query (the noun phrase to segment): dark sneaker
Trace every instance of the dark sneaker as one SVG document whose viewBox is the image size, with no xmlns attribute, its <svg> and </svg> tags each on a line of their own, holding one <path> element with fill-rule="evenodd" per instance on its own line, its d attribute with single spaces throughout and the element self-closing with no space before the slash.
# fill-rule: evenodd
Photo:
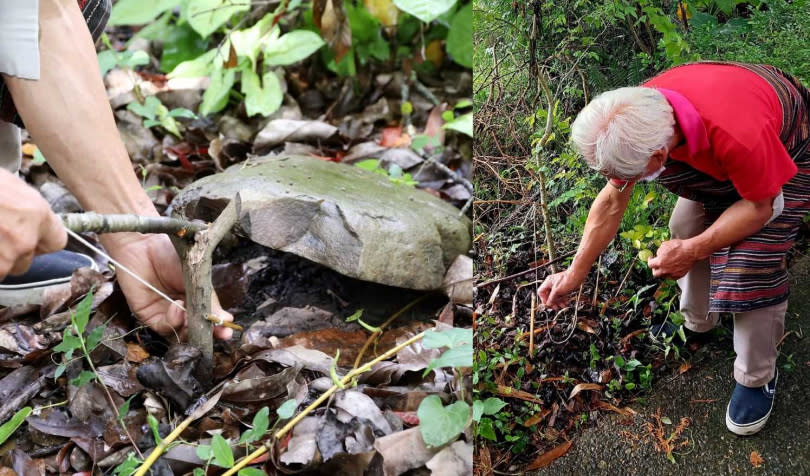
<svg viewBox="0 0 810 476">
<path fill-rule="evenodd" d="M 774 401 L 778 374 L 778 371 L 772 380 L 764 386 L 755 388 L 747 387 L 737 383 L 727 408 L 726 419 L 727 428 L 732 432 L 738 435 L 753 435 L 762 429 L 770 416 Z"/>
<path fill-rule="evenodd" d="M 29 269 L 25 273 L 15 276 L 7 276 L 0 284 L 0 306 L 10 307 L 15 305 L 32 304 L 41 304 L 44 290 L 70 281 L 73 272 L 78 268 L 87 267 L 97 270 L 97 266 L 92 257 L 79 253 L 63 250 L 53 253 L 35 256 Z"/>
</svg>

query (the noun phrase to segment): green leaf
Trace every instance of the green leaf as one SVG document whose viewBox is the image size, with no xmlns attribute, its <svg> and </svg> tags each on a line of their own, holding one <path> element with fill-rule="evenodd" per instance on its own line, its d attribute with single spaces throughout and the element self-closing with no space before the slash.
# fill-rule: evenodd
<svg viewBox="0 0 810 476">
<path fill-rule="evenodd" d="M 642 261 L 643 263 L 647 264 L 648 260 L 653 257 L 653 253 L 649 250 L 647 249 L 643 249 L 638 252 L 638 259 Z"/>
<path fill-rule="evenodd" d="M 179 117 L 191 119 L 197 119 L 197 115 L 192 111 L 186 108 L 175 108 L 169 111 L 168 115 L 172 117 Z"/>
<path fill-rule="evenodd" d="M 670 418 L 665 416 L 660 418 L 661 422 L 666 425 L 672 425 L 672 422 Z"/>
<path fill-rule="evenodd" d="M 270 41 L 265 48 L 264 57 L 267 64 L 272 66 L 279 65 L 290 65 L 306 58 L 315 52 L 325 44 L 321 36 L 311 31 L 305 30 L 295 30 L 283 35 L 274 41 Z"/>
<path fill-rule="evenodd" d="M 41 165 L 47 162 L 46 159 L 39 148 L 37 147 L 34 152 L 33 161 L 32 160 L 33 165 Z"/>
<path fill-rule="evenodd" d="M 77 387 L 81 387 L 85 385 L 91 381 L 95 379 L 95 374 L 91 371 L 83 370 L 79 375 L 79 376 L 69 381 L 70 385 L 73 385 Z"/>
<path fill-rule="evenodd" d="M 354 165 L 364 170 L 373 171 L 379 168 L 379 159 L 365 159 L 367 160 L 358 161 Z M 359 319 L 362 314 L 363 310 L 359 310 L 352 315 L 347 318 L 347 322 L 350 322 L 349 318 L 353 320 Z"/>
<path fill-rule="evenodd" d="M 86 325 L 89 320 L 93 298 L 93 293 L 91 290 L 79 303 L 71 314 L 71 318 L 75 327 L 77 335 L 83 335 Z"/>
<path fill-rule="evenodd" d="M 185 10 L 185 17 L 189 24 L 195 30 L 203 37 L 207 37 L 225 23 L 236 13 L 250 10 L 250 0 L 190 0 Z"/>
<path fill-rule="evenodd" d="M 211 446 L 209 445 L 198 445 L 196 449 L 196 454 L 200 459 L 204 461 L 208 461 L 212 457 Z"/>
<path fill-rule="evenodd" d="M 54 380 L 58 379 L 65 371 L 66 369 L 66 365 L 64 364 L 59 364 L 55 370 L 54 375 Z"/>
<path fill-rule="evenodd" d="M 462 99 L 457 103 L 455 104 L 454 109 L 461 109 L 473 106 L 473 104 L 472 100 L 468 99 Z"/>
<path fill-rule="evenodd" d="M 114 469 L 113 471 L 116 476 L 130 476 L 135 473 L 140 466 L 142 461 L 136 457 L 134 452 L 130 452 L 125 460 Z"/>
<path fill-rule="evenodd" d="M 123 25 L 138 25 L 150 22 L 161 13 L 171 8 L 173 8 L 181 4 L 182 0 L 119 0 L 113 7 L 108 23 L 110 26 Z"/>
<path fill-rule="evenodd" d="M 446 129 L 454 130 L 461 133 L 473 138 L 473 114 L 471 111 L 470 113 L 464 114 L 456 118 L 452 121 L 445 123 L 441 128 Z"/>
<path fill-rule="evenodd" d="M 0 445 L 4 444 L 8 439 L 31 413 L 33 409 L 30 407 L 24 407 L 16 412 L 11 419 L 4 423 L 0 428 Z"/>
<path fill-rule="evenodd" d="M 492 421 L 488 418 L 482 418 L 477 430 L 478 435 L 482 437 L 495 442 L 497 438 L 492 425 Z"/>
<path fill-rule="evenodd" d="M 452 348 L 444 352 L 439 358 L 433 359 L 425 370 L 423 375 L 426 375 L 435 368 L 448 367 L 458 368 L 463 367 L 471 367 L 473 358 L 473 348 L 472 343 Z"/>
<path fill-rule="evenodd" d="M 211 448 L 214 458 L 214 463 L 221 467 L 230 468 L 234 466 L 234 458 L 230 447 L 228 443 L 219 433 L 213 436 L 211 443 Z"/>
<path fill-rule="evenodd" d="M 296 399 L 289 399 L 280 406 L 276 411 L 280 419 L 288 419 L 292 417 L 297 409 L 298 403 Z"/>
<path fill-rule="evenodd" d="M 184 62 L 196 58 L 205 52 L 208 45 L 208 40 L 204 39 L 186 23 L 180 23 L 167 29 L 166 35 L 161 39 L 163 46 L 160 62 L 160 67 L 161 71 L 166 72 L 172 71 L 175 67 Z"/>
<path fill-rule="evenodd" d="M 147 64 L 150 60 L 149 56 L 146 52 L 141 50 L 135 51 L 126 51 L 118 55 L 118 64 L 124 67 L 132 69 L 137 66 Z"/>
<path fill-rule="evenodd" d="M 87 337 L 85 344 L 88 353 L 92 352 L 98 345 L 102 340 L 106 325 L 99 325 L 91 331 Z"/>
<path fill-rule="evenodd" d="M 152 432 L 154 442 L 157 446 L 162 440 L 159 431 L 159 423 L 157 419 L 151 414 L 147 414 L 147 422 Z"/>
<path fill-rule="evenodd" d="M 456 0 L 394 0 L 394 4 L 401 10 L 406 12 L 426 23 L 430 23 L 456 4 Z"/>
<path fill-rule="evenodd" d="M 482 416 L 484 411 L 484 403 L 479 400 L 473 400 L 473 414 L 472 418 L 474 422 L 479 422 Z"/>
<path fill-rule="evenodd" d="M 420 430 L 424 443 L 430 447 L 439 447 L 451 441 L 464 431 L 470 417 L 470 407 L 466 402 L 458 401 L 445 407 L 437 395 L 429 395 L 420 403 L 417 413 L 420 423 Z"/>
<path fill-rule="evenodd" d="M 197 467 L 196 469 L 195 467 L 192 473 L 193 476 L 206 476 L 206 471 L 201 468 Z"/>
<path fill-rule="evenodd" d="M 218 68 L 211 73 L 211 80 L 208 88 L 203 95 L 203 100 L 200 106 L 199 113 L 202 117 L 222 110 L 227 104 L 229 92 L 235 81 L 235 69 L 229 69 L 225 70 Z"/>
<path fill-rule="evenodd" d="M 278 78 L 274 72 L 268 71 L 262 76 L 262 80 L 260 85 L 259 76 L 251 69 L 247 68 L 242 70 L 242 91 L 245 95 L 245 106 L 248 117 L 256 115 L 268 116 L 277 110 L 281 106 L 283 99 L 282 87 Z"/>
<path fill-rule="evenodd" d="M 117 63 L 117 56 L 115 51 L 111 50 L 105 50 L 98 53 L 97 58 L 102 78 L 105 76 L 107 72 L 115 67 Z"/>
<path fill-rule="evenodd" d="M 170 78 L 185 78 L 206 76 L 210 75 L 214 67 L 213 61 L 217 55 L 217 49 L 213 49 L 193 59 L 181 62 L 167 75 Z"/>
<path fill-rule="evenodd" d="M 461 8 L 455 15 L 451 23 L 446 42 L 447 51 L 455 62 L 460 65 L 471 69 L 473 65 L 473 60 L 472 56 L 473 52 L 472 33 L 472 3 L 468 3 L 465 7 Z"/>
<path fill-rule="evenodd" d="M 264 43 L 274 41 L 280 34 L 280 29 L 271 25 L 275 15 L 271 13 L 266 15 L 261 20 L 251 27 L 246 29 L 233 32 L 229 37 L 234 49 L 238 56 L 249 58 L 252 67 L 255 68 L 258 55 Z"/>
<path fill-rule="evenodd" d="M 61 342 L 51 350 L 55 352 L 69 352 L 81 348 L 81 340 L 76 336 L 72 334 L 66 329 Z"/>
<path fill-rule="evenodd" d="M 508 404 L 504 401 L 495 397 L 491 397 L 486 399 L 483 403 L 484 407 L 482 412 L 486 415 L 494 415 L 499 411 Z"/>
<path fill-rule="evenodd" d="M 118 410 L 118 419 L 122 419 L 128 414 L 130 407 L 131 402 L 135 396 L 136 395 L 132 395 L 131 397 L 124 402 Z"/>
<path fill-rule="evenodd" d="M 269 426 L 269 410 L 267 407 L 263 407 L 254 417 L 252 426 L 254 427 L 245 431 L 241 436 L 239 442 L 240 444 L 249 443 L 260 440 L 264 435 L 266 433 Z"/>
<path fill-rule="evenodd" d="M 247 467 L 242 469 L 236 474 L 239 476 L 267 476 L 265 472 L 257 468 Z"/>
<path fill-rule="evenodd" d="M 145 98 L 143 105 L 137 101 L 134 101 L 128 104 L 127 109 L 144 118 L 155 120 L 157 116 L 159 107 L 162 105 L 161 101 L 155 96 L 149 96 Z"/>
<path fill-rule="evenodd" d="M 467 329 L 454 327 L 440 330 L 431 330 L 425 333 L 422 343 L 425 348 L 436 348 L 447 347 L 451 348 L 470 343 L 471 344 L 473 340 L 473 333 L 472 329 Z"/>
</svg>

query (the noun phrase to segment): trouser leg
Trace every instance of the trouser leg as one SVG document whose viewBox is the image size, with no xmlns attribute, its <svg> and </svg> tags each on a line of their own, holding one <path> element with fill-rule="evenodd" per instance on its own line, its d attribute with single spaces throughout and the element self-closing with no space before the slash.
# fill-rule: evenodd
<svg viewBox="0 0 810 476">
<path fill-rule="evenodd" d="M 8 122 L 0 121 L 0 168 L 3 168 L 15 174 L 19 170 L 21 158 L 21 150 L 20 129 L 16 126 Z"/>
<path fill-rule="evenodd" d="M 692 269 L 682 278 L 677 281 L 681 291 L 680 310 L 685 319 L 685 327 L 696 332 L 706 332 L 714 328 L 718 321 L 719 313 L 709 313 L 709 296 L 711 276 L 709 258 L 695 263 Z M 672 238 L 677 239 L 687 239 L 695 236 L 705 231 L 705 209 L 701 203 L 679 197 L 673 210 L 669 224 Z"/>
<path fill-rule="evenodd" d="M 779 304 L 752 311 L 735 314 L 734 337 L 734 349 L 737 355 L 734 365 L 734 377 L 737 382 L 748 387 L 760 387 L 769 382 L 774 376 L 777 357 L 777 345 L 784 332 L 784 319 L 788 304 L 787 301 Z"/>
</svg>

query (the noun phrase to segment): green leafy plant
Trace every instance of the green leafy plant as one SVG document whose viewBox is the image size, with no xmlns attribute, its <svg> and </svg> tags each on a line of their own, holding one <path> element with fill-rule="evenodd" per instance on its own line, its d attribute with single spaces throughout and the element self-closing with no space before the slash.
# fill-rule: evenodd
<svg viewBox="0 0 810 476">
<path fill-rule="evenodd" d="M 362 169 L 374 172 L 388 177 L 391 182 L 398 184 L 412 186 L 418 185 L 418 182 L 414 180 L 410 173 L 404 173 L 401 167 L 396 164 L 391 164 L 387 170 L 380 166 L 378 159 L 367 159 L 355 163 L 356 166 Z"/>
<path fill-rule="evenodd" d="M 0 445 L 3 445 L 8 439 L 22 424 L 27 417 L 32 413 L 33 409 L 30 407 L 24 407 L 19 410 L 7 421 L 0 426 Z"/>
<path fill-rule="evenodd" d="M 193 112 L 186 108 L 174 108 L 170 110 L 155 96 L 147 96 L 142 103 L 135 101 L 128 104 L 127 109 L 138 115 L 144 119 L 144 126 L 149 128 L 157 126 L 161 126 L 167 131 L 176 136 L 181 137 L 180 130 L 181 126 L 176 119 L 181 118 L 194 119 L 197 117 Z"/>
<path fill-rule="evenodd" d="M 116 67 L 123 67 L 133 69 L 137 66 L 143 65 L 149 63 L 149 55 L 145 52 L 140 50 L 132 51 L 117 52 L 112 46 L 106 34 L 102 34 L 101 41 L 109 48 L 98 53 L 97 57 L 101 75 L 105 76 L 108 71 Z"/>
</svg>

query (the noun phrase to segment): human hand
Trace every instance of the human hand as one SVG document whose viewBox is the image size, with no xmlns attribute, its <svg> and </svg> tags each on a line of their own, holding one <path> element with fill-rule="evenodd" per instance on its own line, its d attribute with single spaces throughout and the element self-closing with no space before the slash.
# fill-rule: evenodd
<svg viewBox="0 0 810 476">
<path fill-rule="evenodd" d="M 583 280 L 573 276 L 570 270 L 548 275 L 538 290 L 538 294 L 543 304 L 551 309 L 558 310 L 566 306 L 568 295 L 579 287 Z"/>
<path fill-rule="evenodd" d="M 47 201 L 36 191 L 15 175 L 4 169 L 0 169 L 0 244 L 0 279 L 9 274 L 13 275 L 24 273 L 30 266 L 34 255 L 58 251 L 65 247 L 67 240 L 67 234 L 58 216 L 53 213 Z"/>
<path fill-rule="evenodd" d="M 657 251 L 656 256 L 649 259 L 648 264 L 653 273 L 653 277 L 658 277 L 678 279 L 686 275 L 698 259 L 697 253 L 693 248 L 688 240 L 673 239 L 663 242 Z"/>
<path fill-rule="evenodd" d="M 112 256 L 136 274 L 174 299 L 183 300 L 185 285 L 179 258 L 169 238 L 165 235 L 155 235 L 131 235 L 138 238 L 116 241 L 111 245 L 107 245 Z M 118 271 L 118 280 L 131 309 L 142 322 L 162 335 L 171 336 L 175 331 L 183 338 L 186 333 L 186 313 L 157 294 L 124 272 Z M 233 316 L 221 308 L 217 296 L 212 294 L 212 313 L 228 322 L 233 321 Z M 214 337 L 224 340 L 232 337 L 232 330 L 221 326 L 214 326 Z"/>
</svg>

